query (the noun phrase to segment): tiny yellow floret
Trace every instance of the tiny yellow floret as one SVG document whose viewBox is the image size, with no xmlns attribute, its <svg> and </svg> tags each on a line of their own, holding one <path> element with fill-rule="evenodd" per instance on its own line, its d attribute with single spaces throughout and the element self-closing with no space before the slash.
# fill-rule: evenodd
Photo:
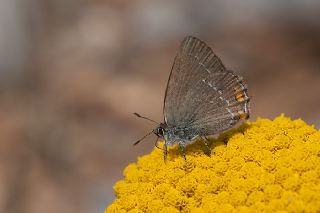
<svg viewBox="0 0 320 213">
<path fill-rule="evenodd" d="M 156 148 L 149 154 L 138 158 L 138 162 L 128 165 L 124 171 L 125 178 L 116 183 L 114 187 L 116 198 L 112 204 L 107 207 L 105 213 L 146 212 L 193 212 L 197 213 L 218 212 L 320 212 L 320 131 L 300 120 L 292 120 L 282 115 L 272 121 L 267 119 L 259 119 L 255 122 L 248 122 L 236 129 L 229 130 L 218 137 L 210 139 L 210 144 L 212 151 L 211 156 L 205 155 L 206 147 L 200 140 L 186 147 L 187 163 L 183 158 L 178 147 L 174 146 L 169 149 L 166 164 L 163 160 L 163 151 Z"/>
</svg>

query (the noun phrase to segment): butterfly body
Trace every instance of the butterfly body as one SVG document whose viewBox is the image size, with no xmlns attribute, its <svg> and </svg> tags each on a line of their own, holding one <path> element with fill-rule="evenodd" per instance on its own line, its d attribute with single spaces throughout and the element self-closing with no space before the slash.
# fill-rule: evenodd
<svg viewBox="0 0 320 213">
<path fill-rule="evenodd" d="M 170 127 L 166 125 L 168 124 L 162 123 L 156 128 L 155 133 L 156 135 L 162 139 L 164 139 L 167 146 L 170 146 L 176 143 L 182 143 L 186 144 L 191 142 L 195 140 L 199 135 L 194 130 L 187 127 Z"/>
</svg>

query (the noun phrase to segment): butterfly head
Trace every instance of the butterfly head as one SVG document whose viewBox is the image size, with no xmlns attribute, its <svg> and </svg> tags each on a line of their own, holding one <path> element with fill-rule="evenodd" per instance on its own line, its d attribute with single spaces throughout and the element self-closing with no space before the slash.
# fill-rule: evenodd
<svg viewBox="0 0 320 213">
<path fill-rule="evenodd" d="M 160 123 L 160 125 L 153 130 L 155 131 L 153 131 L 155 135 L 157 135 L 159 138 L 164 139 L 166 134 L 166 129 L 167 125 L 164 123 Z"/>
</svg>

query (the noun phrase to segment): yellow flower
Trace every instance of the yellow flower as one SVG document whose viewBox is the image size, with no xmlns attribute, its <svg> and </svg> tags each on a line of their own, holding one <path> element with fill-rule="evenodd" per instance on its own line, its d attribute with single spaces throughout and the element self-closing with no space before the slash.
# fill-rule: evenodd
<svg viewBox="0 0 320 213">
<path fill-rule="evenodd" d="M 320 132 L 313 127 L 308 125 L 301 120 L 292 120 L 282 115 L 272 121 L 267 119 L 259 119 L 255 122 L 248 122 L 237 128 L 221 134 L 217 139 L 211 139 L 210 144 L 212 148 L 211 158 L 204 153 L 205 147 L 200 140 L 186 147 L 187 165 L 176 146 L 169 149 L 167 162 L 163 163 L 163 151 L 156 148 L 149 154 L 138 158 L 138 162 L 128 165 L 124 172 L 125 178 L 117 183 L 114 188 L 117 199 L 106 209 L 105 213 L 132 212 L 211 212 L 320 212 Z"/>
</svg>

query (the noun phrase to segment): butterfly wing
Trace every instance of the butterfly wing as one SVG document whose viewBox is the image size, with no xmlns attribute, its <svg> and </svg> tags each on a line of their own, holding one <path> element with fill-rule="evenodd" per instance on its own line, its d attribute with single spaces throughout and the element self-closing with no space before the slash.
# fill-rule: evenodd
<svg viewBox="0 0 320 213">
<path fill-rule="evenodd" d="M 249 99 L 247 92 L 247 87 L 240 76 L 231 71 L 227 70 L 221 61 L 205 43 L 195 37 L 187 36 L 183 41 L 175 58 L 174 63 L 169 78 L 166 91 L 164 103 L 164 113 L 165 121 L 168 126 L 190 129 L 197 135 L 211 135 L 227 129 L 233 126 L 239 119 L 249 117 L 249 112 L 248 107 Z"/>
</svg>

